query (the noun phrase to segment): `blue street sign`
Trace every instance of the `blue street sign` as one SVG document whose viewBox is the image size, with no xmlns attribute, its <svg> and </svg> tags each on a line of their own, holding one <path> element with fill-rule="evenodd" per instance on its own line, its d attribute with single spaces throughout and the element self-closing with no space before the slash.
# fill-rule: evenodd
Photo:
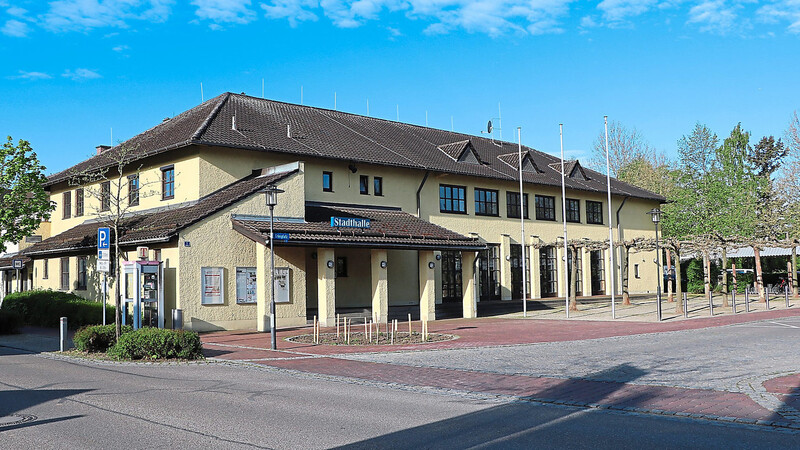
<svg viewBox="0 0 800 450">
<path fill-rule="evenodd" d="M 290 234 L 288 233 L 274 233 L 274 239 L 277 241 L 282 241 L 286 242 L 290 240 Z"/>
<path fill-rule="evenodd" d="M 98 229 L 98 250 L 103 249 L 110 249 L 110 227 L 102 227 Z"/>
</svg>

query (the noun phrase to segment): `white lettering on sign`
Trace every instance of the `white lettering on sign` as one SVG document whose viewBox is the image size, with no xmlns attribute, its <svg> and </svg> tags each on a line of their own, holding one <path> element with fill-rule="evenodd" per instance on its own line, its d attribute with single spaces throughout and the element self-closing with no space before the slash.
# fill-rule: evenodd
<svg viewBox="0 0 800 450">
<path fill-rule="evenodd" d="M 370 228 L 370 219 L 358 218 L 331 217 L 331 227 L 363 228 L 365 229 Z"/>
</svg>

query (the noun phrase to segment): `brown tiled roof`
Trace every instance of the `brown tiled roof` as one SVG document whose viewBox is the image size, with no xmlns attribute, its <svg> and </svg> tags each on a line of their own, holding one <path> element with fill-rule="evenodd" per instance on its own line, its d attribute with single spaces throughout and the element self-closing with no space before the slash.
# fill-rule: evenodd
<svg viewBox="0 0 800 450">
<path fill-rule="evenodd" d="M 276 245 L 309 246 L 325 245 L 340 246 L 358 246 L 374 248 L 437 249 L 454 249 L 473 250 L 484 249 L 484 244 L 474 238 L 469 238 L 440 226 L 422 220 L 399 209 L 358 207 L 308 202 L 306 209 L 306 222 L 275 221 L 273 230 L 277 233 L 288 233 L 291 239 L 285 243 L 276 241 Z M 268 220 L 257 220 L 233 217 L 233 228 L 256 241 L 268 244 L 270 224 Z M 370 229 L 337 227 L 331 227 L 331 216 L 340 217 L 370 219 Z"/>
<path fill-rule="evenodd" d="M 24 255 L 16 254 L 13 255 L 8 255 L 4 257 L 0 258 L 0 270 L 13 269 L 13 260 L 17 259 L 21 259 L 24 265 L 28 263 L 32 260 Z"/>
<path fill-rule="evenodd" d="M 120 245 L 131 246 L 152 242 L 164 242 L 170 240 L 181 230 L 223 209 L 252 194 L 264 189 L 268 185 L 276 182 L 296 172 L 292 171 L 278 174 L 264 175 L 256 172 L 221 189 L 204 197 L 196 202 L 159 210 L 134 214 L 124 219 L 121 228 Z M 97 242 L 97 228 L 106 225 L 98 222 L 84 223 L 34 245 L 24 250 L 24 254 L 31 256 L 54 253 L 83 251 L 96 248 Z"/>
<path fill-rule="evenodd" d="M 475 136 L 336 111 L 285 103 L 230 93 L 225 93 L 154 127 L 120 145 L 64 171 L 49 176 L 48 185 L 68 180 L 73 173 L 110 166 L 110 157 L 122 147 L 130 148 L 135 156 L 142 158 L 173 149 L 194 144 L 239 148 L 296 155 L 300 159 L 306 157 L 330 159 L 418 169 L 442 173 L 457 174 L 512 181 L 517 179 L 517 170 L 497 157 L 517 152 L 517 144 Z M 567 188 L 605 193 L 606 187 L 602 174 L 586 170 L 589 180 L 568 179 Z M 612 180 L 613 194 L 665 201 L 662 196 L 617 180 Z M 526 172 L 523 180 L 532 184 L 560 186 L 560 175 L 554 171 Z M 471 145 L 481 160 L 480 164 L 458 162 L 451 156 L 465 140 Z M 555 157 L 523 146 L 540 170 L 560 160 Z"/>
</svg>

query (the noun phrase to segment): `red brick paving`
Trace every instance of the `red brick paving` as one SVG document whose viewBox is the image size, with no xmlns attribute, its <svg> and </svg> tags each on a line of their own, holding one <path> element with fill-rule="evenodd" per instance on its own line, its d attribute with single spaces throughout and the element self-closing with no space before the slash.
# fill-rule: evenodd
<svg viewBox="0 0 800 450">
<path fill-rule="evenodd" d="M 800 373 L 797 374 L 775 378 L 766 381 L 762 384 L 768 392 L 780 394 L 800 394 Z"/>
<path fill-rule="evenodd" d="M 258 364 L 307 372 L 374 381 L 512 396 L 577 405 L 596 404 L 619 409 L 631 408 L 645 410 L 743 419 L 787 422 L 783 418 L 757 404 L 745 394 L 709 390 L 572 379 L 510 375 L 354 361 L 328 357 L 336 354 L 492 346 L 576 340 L 704 328 L 800 315 L 800 309 L 771 311 L 659 323 L 638 322 L 487 319 L 456 319 L 431 322 L 429 331 L 459 335 L 459 340 L 418 345 L 332 346 L 303 344 L 285 341 L 286 337 L 310 333 L 310 328 L 279 330 L 278 351 L 269 351 L 269 334 L 253 332 L 220 332 L 204 334 L 202 338 L 208 356 L 232 360 L 257 360 Z M 769 392 L 788 394 L 795 392 L 800 384 L 800 374 L 773 379 L 763 384 Z M 781 395 L 781 401 L 800 409 L 800 399 L 795 395 Z M 335 328 L 327 328 L 321 332 L 335 332 Z M 419 332 L 419 322 L 414 322 L 414 329 Z M 320 355 L 313 358 L 301 358 L 306 355 Z"/>
<path fill-rule="evenodd" d="M 773 412 L 760 406 L 744 394 L 707 390 L 630 384 L 618 382 L 607 382 L 577 379 L 565 379 L 473 372 L 449 369 L 425 368 L 322 357 L 308 359 L 277 361 L 263 361 L 258 364 L 313 373 L 416 386 L 421 386 L 489 394 L 504 395 L 537 400 L 579 405 L 596 404 L 619 409 L 633 408 L 746 419 L 753 421 L 762 420 L 779 420 Z"/>
<path fill-rule="evenodd" d="M 450 341 L 409 345 L 344 346 L 303 344 L 285 341 L 286 337 L 312 333 L 310 328 L 294 328 L 286 330 L 278 330 L 278 349 L 320 355 L 429 349 L 464 348 L 578 340 L 661 332 L 697 329 L 785 317 L 800 316 L 800 309 L 788 309 L 762 312 L 657 323 L 620 321 L 583 321 L 485 318 L 477 319 L 452 319 L 429 322 L 429 332 L 456 334 L 458 339 Z M 220 343 L 269 349 L 269 333 L 234 331 L 222 331 L 202 335 L 203 344 Z M 336 328 L 322 328 L 323 333 L 335 333 Z M 420 322 L 412 322 L 414 331 L 420 331 Z M 358 332 L 359 327 L 353 326 L 354 331 Z"/>
</svg>

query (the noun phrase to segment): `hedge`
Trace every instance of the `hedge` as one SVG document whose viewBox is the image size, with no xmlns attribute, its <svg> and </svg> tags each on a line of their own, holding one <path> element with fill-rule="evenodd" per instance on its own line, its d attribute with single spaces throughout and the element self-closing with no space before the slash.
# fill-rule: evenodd
<svg viewBox="0 0 800 450">
<path fill-rule="evenodd" d="M 113 323 L 109 325 L 102 325 L 86 326 L 81 328 L 74 333 L 73 341 L 76 349 L 80 351 L 85 351 L 90 353 L 97 352 L 105 352 L 115 344 L 116 340 L 116 327 Z M 131 333 L 133 329 L 129 324 L 121 327 L 121 334 Z"/>
<path fill-rule="evenodd" d="M 23 322 L 21 315 L 15 311 L 0 310 L 0 335 L 5 334 L 13 334 L 18 332 Z"/>
<path fill-rule="evenodd" d="M 128 359 L 132 360 L 147 359 L 185 359 L 190 360 L 202 358 L 202 345 L 198 334 L 190 331 L 152 328 L 144 328 L 122 335 L 116 344 L 108 350 L 108 355 L 117 359 Z"/>
<path fill-rule="evenodd" d="M 84 299 L 74 294 L 63 292 L 47 290 L 37 290 L 8 294 L 3 301 L 2 310 L 7 311 L 14 311 L 21 315 L 23 322 L 28 325 L 54 328 L 58 327 L 60 317 L 67 317 L 69 329 L 76 329 L 86 325 L 96 324 L 102 322 L 102 303 Z M 113 321 L 115 307 L 106 305 L 106 317 Z"/>
</svg>

